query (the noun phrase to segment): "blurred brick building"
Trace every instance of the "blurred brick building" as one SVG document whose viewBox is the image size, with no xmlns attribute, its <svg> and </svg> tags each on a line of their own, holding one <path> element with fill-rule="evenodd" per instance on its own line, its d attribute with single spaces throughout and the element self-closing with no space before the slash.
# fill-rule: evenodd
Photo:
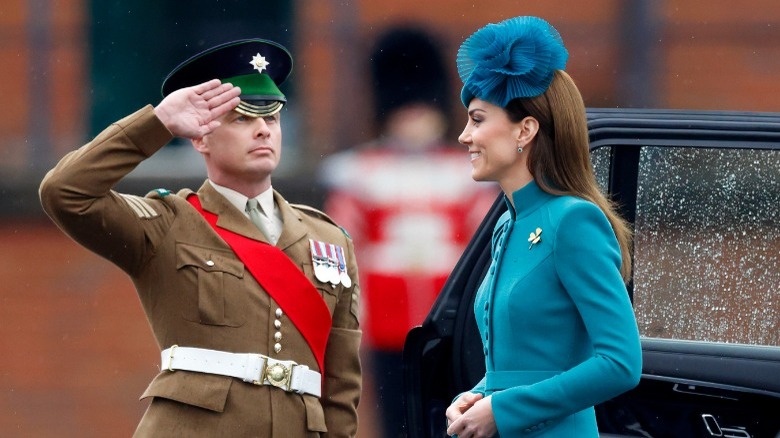
<svg viewBox="0 0 780 438">
<path fill-rule="evenodd" d="M 588 107 L 652 107 L 780 111 L 780 2 L 757 0 L 741 7 L 724 0 L 659 1 L 655 0 L 622 0 L 556 1 L 494 0 L 488 4 L 462 0 L 302 0 L 281 3 L 274 12 L 278 28 L 255 27 L 251 20 L 236 22 L 236 13 L 224 17 L 179 10 L 172 1 L 6 0 L 0 6 L 0 175 L 0 343 L 0 436 L 130 436 L 146 405 L 136 400 L 158 368 L 157 349 L 128 279 L 117 269 L 68 240 L 43 217 L 37 202 L 37 185 L 44 172 L 66 152 L 90 139 L 104 124 L 158 98 L 156 86 L 175 63 L 164 49 L 180 49 L 176 60 L 214 42 L 237 35 L 274 37 L 278 32 L 297 58 L 290 86 L 294 98 L 285 140 L 287 167 L 275 185 L 295 201 L 317 204 L 320 192 L 308 176 L 324 155 L 374 137 L 377 129 L 372 123 L 367 54 L 374 37 L 387 27 L 406 22 L 421 23 L 445 41 L 451 61 L 452 82 L 457 84 L 454 56 L 460 42 L 483 24 L 518 15 L 540 15 L 556 25 L 570 51 L 569 71 L 581 87 Z M 141 192 L 162 185 L 173 189 L 202 180 L 204 174 L 195 168 L 192 173 L 174 180 L 150 171 L 135 190 Z M 363 401 L 361 436 L 372 437 L 372 400 Z M 454 107 L 450 115 L 456 131 L 465 119 L 462 108 Z M 240 2 L 200 2 L 228 10 Z M 215 31 L 230 26 L 234 33 Z M 107 28 L 119 29 L 109 37 Z"/>
</svg>

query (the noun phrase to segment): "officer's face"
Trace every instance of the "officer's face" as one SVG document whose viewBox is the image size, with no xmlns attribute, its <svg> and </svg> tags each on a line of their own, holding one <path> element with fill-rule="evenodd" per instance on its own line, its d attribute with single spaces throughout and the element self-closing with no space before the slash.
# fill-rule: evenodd
<svg viewBox="0 0 780 438">
<path fill-rule="evenodd" d="M 472 178 L 477 181 L 497 181 L 503 187 L 519 173 L 520 168 L 524 162 L 517 151 L 520 128 L 517 124 L 512 122 L 504 109 L 482 100 L 475 98 L 470 103 L 468 110 L 468 120 L 463 132 L 458 139 L 460 143 L 468 147 L 472 169 Z"/>
<path fill-rule="evenodd" d="M 197 141 L 196 148 L 204 155 L 211 180 L 229 187 L 268 180 L 280 161 L 281 155 L 281 130 L 279 113 L 273 116 L 255 118 L 242 115 L 233 110 L 220 118 L 221 125 L 210 134 Z"/>
</svg>

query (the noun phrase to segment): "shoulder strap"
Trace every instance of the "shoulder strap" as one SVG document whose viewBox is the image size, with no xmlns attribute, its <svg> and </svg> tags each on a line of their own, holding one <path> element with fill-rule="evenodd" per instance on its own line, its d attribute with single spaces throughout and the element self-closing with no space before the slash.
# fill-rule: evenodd
<svg viewBox="0 0 780 438">
<path fill-rule="evenodd" d="M 294 208 L 299 210 L 310 216 L 323 220 L 335 226 L 340 229 L 347 238 L 351 239 L 350 234 L 343 227 L 338 224 L 329 216 L 325 213 L 319 210 L 309 206 L 301 204 L 294 204 L 290 203 L 289 205 Z"/>
<path fill-rule="evenodd" d="M 324 355 L 332 321 L 326 304 L 312 283 L 284 252 L 274 246 L 247 237 L 217 226 L 217 215 L 204 210 L 196 194 L 187 197 L 188 202 L 202 215 L 222 239 L 227 243 L 257 281 L 278 304 L 303 336 L 312 350 L 322 373 L 324 375 Z"/>
</svg>

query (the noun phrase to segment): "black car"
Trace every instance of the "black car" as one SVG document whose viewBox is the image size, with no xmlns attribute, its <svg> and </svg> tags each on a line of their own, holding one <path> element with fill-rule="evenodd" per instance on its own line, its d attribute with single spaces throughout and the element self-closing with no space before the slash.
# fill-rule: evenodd
<svg viewBox="0 0 780 438">
<path fill-rule="evenodd" d="M 628 286 L 642 338 L 643 372 L 640 384 L 633 390 L 596 407 L 600 434 L 605 437 L 780 437 L 780 114 L 660 110 L 588 109 L 592 162 L 600 185 L 619 205 L 623 216 L 633 225 L 635 233 L 633 281 Z M 445 410 L 456 395 L 473 387 L 485 374 L 482 346 L 473 314 L 474 295 L 490 263 L 490 243 L 493 226 L 506 207 L 499 196 L 469 244 L 422 326 L 412 329 L 405 342 L 404 361 L 408 437 L 446 437 Z"/>
</svg>

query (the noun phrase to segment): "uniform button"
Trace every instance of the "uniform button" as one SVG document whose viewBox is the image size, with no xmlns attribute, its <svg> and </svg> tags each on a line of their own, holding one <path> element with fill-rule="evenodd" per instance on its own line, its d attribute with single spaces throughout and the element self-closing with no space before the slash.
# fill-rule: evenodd
<svg viewBox="0 0 780 438">
<path fill-rule="evenodd" d="M 282 347 L 280 343 L 276 343 L 274 346 L 274 350 L 277 354 L 278 353 L 282 350 Z"/>
<path fill-rule="evenodd" d="M 212 267 L 215 265 L 215 262 L 211 260 L 208 260 L 205 262 L 207 266 Z"/>
<path fill-rule="evenodd" d="M 282 309 L 281 308 L 277 308 L 275 312 L 276 319 L 277 318 L 281 318 L 283 315 Z"/>
<path fill-rule="evenodd" d="M 281 324 L 282 324 L 280 320 L 276 319 L 275 321 L 274 319 L 274 327 L 277 329 L 281 328 Z"/>
<path fill-rule="evenodd" d="M 278 342 L 282 340 L 282 333 L 278 331 L 274 333 L 274 339 L 277 343 Z"/>
</svg>

